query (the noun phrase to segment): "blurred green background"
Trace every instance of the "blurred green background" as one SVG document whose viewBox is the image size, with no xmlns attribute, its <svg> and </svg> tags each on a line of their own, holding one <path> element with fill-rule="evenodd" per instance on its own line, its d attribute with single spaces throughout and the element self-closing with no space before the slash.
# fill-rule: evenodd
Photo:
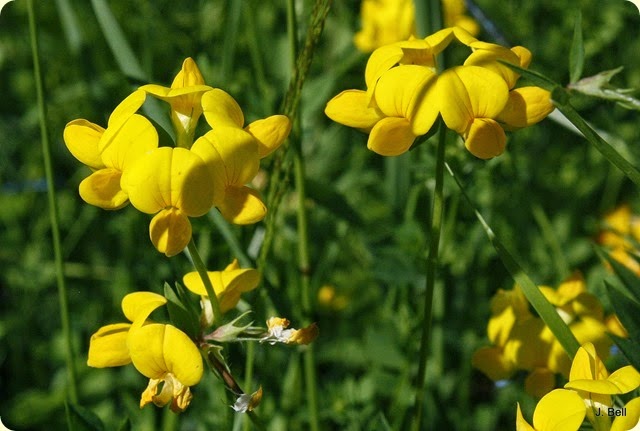
<svg viewBox="0 0 640 431">
<path fill-rule="evenodd" d="M 169 85 L 185 57 L 193 56 L 210 86 L 223 88 L 239 101 L 248 122 L 277 112 L 290 78 L 284 0 L 123 1 L 35 0 L 50 138 L 52 146 L 80 391 L 80 404 L 101 417 L 107 429 L 116 429 L 128 416 L 134 430 L 174 429 L 185 430 L 231 429 L 232 415 L 221 384 L 209 374 L 194 390 L 194 399 L 188 410 L 176 419 L 157 408 L 138 409 L 139 395 L 148 382 L 131 367 L 98 370 L 85 366 L 89 336 L 102 325 L 122 321 L 120 300 L 133 290 L 161 291 L 164 282 L 175 283 L 191 268 L 183 255 L 168 259 L 154 250 L 148 238 L 148 217 L 130 207 L 111 213 L 83 204 L 76 188 L 89 171 L 68 153 L 61 138 L 65 123 L 79 117 L 104 125 L 112 109 L 137 86 L 149 82 Z M 314 305 L 321 334 L 315 343 L 318 361 L 320 418 L 324 429 L 361 430 L 405 429 L 413 400 L 412 379 L 416 373 L 424 279 L 435 146 L 431 141 L 400 157 L 384 159 L 366 149 L 366 135 L 332 122 L 322 114 L 326 101 L 345 88 L 362 88 L 366 56 L 357 52 L 351 41 L 359 26 L 359 0 L 335 0 L 301 102 L 302 144 L 307 167 L 313 291 L 331 285 L 339 299 Z M 65 429 L 64 391 L 66 376 L 36 104 L 36 97 L 25 0 L 17 0 L 4 7 L 0 21 L 0 416 L 7 427 L 18 430 Z M 603 271 L 592 247 L 602 215 L 619 203 L 637 201 L 637 190 L 584 140 L 547 119 L 542 124 L 509 136 L 506 154 L 488 162 L 477 160 L 456 139 L 447 144 L 447 157 L 498 236 L 518 257 L 536 283 L 556 285 L 575 268 L 585 272 L 590 290 L 601 293 Z M 493 430 L 514 428 L 516 400 L 530 412 L 535 401 L 523 393 L 521 378 L 499 387 L 470 367 L 472 351 L 485 343 L 490 298 L 498 288 L 511 288 L 513 283 L 454 184 L 447 178 L 445 185 L 445 220 L 434 308 L 432 356 L 428 366 L 425 429 Z M 568 59 L 576 10 L 582 10 L 586 54 L 585 77 L 621 65 L 626 68 L 613 80 L 616 86 L 640 88 L 640 17 L 634 5 L 623 0 L 543 1 L 538 2 L 477 0 L 477 4 L 512 45 L 524 45 L 534 53 L 531 68 L 563 84 L 568 84 Z M 300 350 L 283 346 L 257 345 L 254 382 L 266 391 L 258 411 L 273 430 L 304 430 L 306 422 Z M 290 189 L 279 210 L 276 235 L 262 286 L 283 316 L 298 318 L 295 195 Z M 608 103 L 578 97 L 575 107 L 595 126 L 610 133 L 631 162 L 640 157 L 638 114 Z M 222 269 L 234 258 L 210 217 L 193 220 L 196 241 L 211 269 Z M 108 45 L 97 16 L 108 5 L 141 68 L 126 77 Z M 242 381 L 245 347 L 237 344 L 227 348 L 231 369 Z M 245 250 L 265 229 L 262 223 L 233 230 Z M 253 292 L 244 299 L 255 305 L 255 321 L 265 321 L 264 294 Z M 295 2 L 303 36 L 312 1 Z"/>
</svg>

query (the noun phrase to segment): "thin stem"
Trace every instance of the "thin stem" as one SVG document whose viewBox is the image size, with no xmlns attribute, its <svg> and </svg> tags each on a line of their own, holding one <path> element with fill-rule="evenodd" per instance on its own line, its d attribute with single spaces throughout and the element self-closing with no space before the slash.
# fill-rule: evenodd
<svg viewBox="0 0 640 431">
<path fill-rule="evenodd" d="M 430 240 L 427 260 L 426 275 L 426 286 L 419 357 L 419 366 L 416 384 L 416 390 L 412 431 L 419 431 L 421 427 L 425 388 L 425 380 L 431 333 L 432 310 L 436 271 L 438 263 L 439 242 L 442 228 L 442 219 L 444 203 L 443 194 L 445 142 L 446 138 L 446 126 L 440 121 L 438 140 L 434 193 L 431 214 Z"/>
<path fill-rule="evenodd" d="M 218 299 L 216 295 L 210 279 L 209 278 L 206 267 L 201 258 L 192 237 L 187 248 L 193 264 L 202 280 L 213 311 L 214 326 L 220 322 L 222 316 Z"/>
<path fill-rule="evenodd" d="M 74 355 L 72 341 L 68 302 L 68 295 L 64 275 L 64 265 L 59 228 L 57 200 L 53 178 L 53 171 L 50 146 L 47 128 L 47 117 L 39 58 L 35 11 L 32 0 L 28 0 L 27 4 L 33 63 L 34 67 L 34 78 L 36 86 L 37 99 L 40 129 L 47 189 L 48 203 L 55 263 L 61 321 L 65 344 L 66 363 L 68 378 L 68 397 L 72 403 L 77 404 L 78 400 L 76 372 L 74 365 Z"/>
</svg>

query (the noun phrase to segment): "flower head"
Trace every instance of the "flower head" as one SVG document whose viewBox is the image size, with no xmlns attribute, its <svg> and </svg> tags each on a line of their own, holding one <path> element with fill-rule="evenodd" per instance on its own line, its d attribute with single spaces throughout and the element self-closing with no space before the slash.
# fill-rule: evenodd
<svg viewBox="0 0 640 431">
<path fill-rule="evenodd" d="M 556 430 L 569 431 L 577 431 L 584 420 L 586 408 L 580 397 L 574 391 L 557 389 L 550 392 L 541 399 L 536 407 L 533 417 L 533 427 L 523 418 L 519 403 L 517 406 L 516 431 L 552 431 Z"/>
<path fill-rule="evenodd" d="M 268 333 L 261 340 L 261 342 L 267 342 L 273 345 L 278 342 L 286 344 L 310 344 L 319 334 L 319 329 L 316 323 L 313 323 L 305 328 L 299 329 L 289 328 L 290 323 L 288 319 L 277 317 L 272 317 L 267 320 L 267 325 Z"/>
<path fill-rule="evenodd" d="M 203 373 L 203 365 L 199 350 L 192 340 L 183 332 L 171 325 L 155 323 L 148 320 L 150 313 L 167 302 L 163 296 L 149 292 L 135 292 L 124 297 L 122 303 L 123 313 L 131 323 L 121 323 L 104 326 L 91 336 L 87 365 L 99 368 L 125 365 L 132 362 L 139 372 L 150 379 L 149 385 L 142 395 L 140 405 L 142 407 L 150 402 L 163 407 L 171 401 L 171 409 L 175 412 L 185 411 L 191 401 L 191 393 L 189 387 L 199 383 Z"/>
</svg>

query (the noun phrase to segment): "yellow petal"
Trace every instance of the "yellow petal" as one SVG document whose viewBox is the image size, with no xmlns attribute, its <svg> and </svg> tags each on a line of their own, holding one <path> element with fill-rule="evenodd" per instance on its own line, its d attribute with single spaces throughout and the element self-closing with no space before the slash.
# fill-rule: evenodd
<svg viewBox="0 0 640 431">
<path fill-rule="evenodd" d="M 516 431 L 537 431 L 528 423 L 527 423 L 522 414 L 519 403 L 517 403 L 516 429 Z"/>
<path fill-rule="evenodd" d="M 222 126 L 243 128 L 244 122 L 244 117 L 241 108 L 232 96 L 220 89 L 216 88 L 204 94 L 201 100 L 203 110 L 207 123 L 213 128 Z"/>
<path fill-rule="evenodd" d="M 443 51 L 457 35 L 456 34 L 456 29 L 451 27 L 449 28 L 445 28 L 434 33 L 428 36 L 424 39 L 428 44 L 431 48 L 432 55 L 436 55 Z M 457 30 L 457 31 L 459 35 L 459 30 Z"/>
<path fill-rule="evenodd" d="M 427 90 L 435 81 L 436 75 L 430 70 L 420 66 L 410 65 L 404 65 L 392 69 L 381 76 L 374 94 L 376 104 L 385 115 L 392 117 L 403 117 L 411 120 L 417 108 L 427 109 L 425 113 L 421 113 L 421 120 L 416 135 L 424 134 L 430 129 L 437 115 L 438 107 L 433 104 L 433 100 L 426 100 L 425 96 L 429 94 Z"/>
<path fill-rule="evenodd" d="M 511 377 L 515 371 L 515 364 L 507 359 L 503 354 L 502 349 L 495 347 L 484 347 L 475 351 L 472 357 L 472 365 L 492 380 L 497 381 L 507 379 Z"/>
<path fill-rule="evenodd" d="M 108 122 L 108 128 L 111 128 L 117 131 L 118 127 L 133 115 L 143 104 L 146 98 L 146 93 L 141 90 L 136 90 L 122 101 L 114 110 L 110 116 Z"/>
<path fill-rule="evenodd" d="M 199 382 L 203 373 L 203 365 L 199 350 L 191 339 L 184 333 L 171 325 L 159 324 L 147 324 L 138 328 L 132 328 L 129 332 L 129 336 L 127 342 L 132 361 L 137 370 L 148 378 L 155 379 L 162 379 L 166 373 L 172 373 L 184 386 L 193 386 Z"/>
<path fill-rule="evenodd" d="M 481 49 L 477 49 L 465 60 L 464 65 L 473 65 L 482 67 L 492 71 L 502 77 L 507 84 L 508 88 L 513 88 L 520 75 L 507 66 L 497 61 L 499 60 L 516 65 L 520 65 L 520 60 L 517 54 L 511 50 L 496 44 L 488 44 L 484 42 L 476 42 L 471 45 L 475 48 L 479 47 L 478 43 L 482 43 Z"/>
<path fill-rule="evenodd" d="M 158 137 L 156 129 L 149 120 L 142 116 L 137 114 L 132 114 L 120 127 L 118 133 L 111 134 L 109 128 L 105 133 L 100 141 L 99 147 L 102 160 L 105 166 L 123 171 L 141 156 L 146 153 L 158 147 Z"/>
<path fill-rule="evenodd" d="M 110 168 L 98 170 L 82 181 L 79 186 L 79 191 L 80 195 L 85 202 L 98 207 L 109 210 L 116 210 L 125 206 L 128 202 L 128 198 L 127 193 L 122 190 L 120 185 L 121 177 L 121 171 Z"/>
<path fill-rule="evenodd" d="M 472 35 L 464 28 L 459 26 L 457 26 L 453 28 L 453 33 L 456 39 L 463 44 L 469 46 L 473 43 L 477 41 L 477 39 Z"/>
<path fill-rule="evenodd" d="M 495 118 L 506 125 L 507 130 L 514 130 L 536 124 L 548 116 L 555 108 L 551 100 L 550 93 L 542 88 L 532 86 L 530 87 L 523 87 L 512 90 L 509 94 L 509 99 L 502 112 Z"/>
<path fill-rule="evenodd" d="M 152 219 L 149 228 L 150 238 L 155 247 L 159 252 L 164 253 L 167 257 L 171 257 L 179 253 L 187 247 L 192 235 L 192 230 L 190 222 L 187 216 L 181 211 L 175 208 L 170 208 L 161 211 Z"/>
<path fill-rule="evenodd" d="M 368 132 L 383 116 L 379 109 L 372 107 L 368 107 L 368 97 L 365 91 L 359 90 L 345 90 L 330 100 L 327 104 L 324 113 L 334 121 L 347 126 L 362 129 Z"/>
<path fill-rule="evenodd" d="M 99 368 L 120 366 L 130 364 L 131 360 L 126 342 L 129 329 L 131 325 L 128 323 L 121 323 L 103 326 L 91 336 L 88 357 L 87 366 Z"/>
<path fill-rule="evenodd" d="M 378 79 L 387 71 L 397 64 L 404 55 L 402 48 L 397 44 L 393 44 L 383 46 L 375 50 L 368 59 L 365 71 L 365 80 L 367 87 L 370 92 L 373 92 Z M 426 42 L 422 41 L 421 42 L 425 47 L 427 46 Z"/>
<path fill-rule="evenodd" d="M 216 127 L 197 140 L 193 145 L 191 151 L 201 157 L 208 168 L 212 184 L 214 204 L 218 207 L 225 195 L 226 186 L 242 186 L 252 180 L 258 171 L 260 162 L 257 142 L 250 134 L 241 129 L 230 127 Z"/>
<path fill-rule="evenodd" d="M 500 125 L 494 120 L 486 118 L 476 118 L 473 122 L 466 137 L 465 144 L 466 148 L 475 156 L 481 159 L 489 159 L 498 156 L 504 152 L 506 141 L 506 136 L 504 131 Z"/>
<path fill-rule="evenodd" d="M 63 133 L 64 141 L 67 147 L 74 157 L 84 164 L 93 169 L 100 169 L 105 167 L 100 156 L 100 152 L 98 146 L 100 139 L 105 129 L 98 125 L 83 119 L 70 121 L 66 126 Z"/>
<path fill-rule="evenodd" d="M 515 46 L 510 49 L 516 54 L 519 59 L 519 66 L 522 68 L 528 68 L 532 59 L 532 55 L 530 51 L 526 48 L 522 46 Z"/>
<path fill-rule="evenodd" d="M 144 322 L 151 313 L 153 311 L 168 302 L 164 296 L 151 292 L 134 292 L 125 296 L 122 301 L 122 309 L 125 316 L 132 322 L 137 320 Z"/>
<path fill-rule="evenodd" d="M 623 431 L 636 430 L 640 421 L 640 398 L 634 398 L 625 405 L 626 412 L 626 416 L 620 416 L 615 418 L 611 427 L 610 431 Z"/>
<path fill-rule="evenodd" d="M 140 211 L 151 214 L 155 213 L 163 209 L 172 207 L 180 209 L 186 216 L 195 217 L 203 215 L 211 208 L 214 192 L 209 171 L 203 160 L 196 154 L 183 148 L 160 147 L 139 158 L 136 163 L 124 172 L 121 182 L 123 188 L 128 192 L 130 201 Z"/>
<path fill-rule="evenodd" d="M 581 425 L 584 419 L 586 411 L 586 407 L 582 399 L 576 392 L 562 389 L 556 389 L 543 397 L 538 404 L 535 410 L 533 418 L 534 429 L 541 431 L 577 431 Z"/>
<path fill-rule="evenodd" d="M 197 65 L 191 57 L 187 57 L 184 61 L 181 69 L 176 76 L 173 81 L 171 86 L 173 89 L 196 86 L 199 85 L 204 85 L 205 81 Z"/>
<path fill-rule="evenodd" d="M 584 343 L 577 351 L 572 363 L 570 374 L 570 383 L 579 380 L 605 380 L 608 376 L 608 372 L 600 359 L 597 355 L 594 345 L 591 343 Z"/>
<path fill-rule="evenodd" d="M 378 122 L 371 131 L 368 141 L 368 148 L 378 154 L 385 156 L 394 156 L 402 154 L 408 150 L 413 143 L 416 137 L 413 133 L 409 122 L 406 118 L 392 117 L 387 117 Z"/>
<path fill-rule="evenodd" d="M 461 66 L 448 69 L 438 77 L 433 97 L 438 103 L 444 121 L 449 128 L 461 134 L 466 133 L 471 126 L 475 118 L 494 118 L 502 111 L 508 99 L 508 89 L 505 81 L 496 74 L 486 69 L 476 66 Z"/>
<path fill-rule="evenodd" d="M 284 115 L 274 115 L 267 118 L 255 121 L 249 124 L 244 130 L 253 136 L 257 140 L 259 157 L 263 158 L 267 156 L 277 149 L 285 140 L 288 136 L 291 129 L 291 121 Z"/>
<path fill-rule="evenodd" d="M 225 219 L 235 224 L 243 225 L 255 223 L 263 219 L 266 215 L 267 209 L 260 196 L 259 192 L 246 186 L 229 186 L 226 190 L 224 200 L 217 206 Z"/>
<path fill-rule="evenodd" d="M 640 374 L 631 366 L 625 366 L 611 374 L 606 380 L 580 379 L 572 380 L 564 386 L 565 388 L 584 391 L 599 394 L 611 395 L 618 394 L 623 394 L 640 387 Z"/>
</svg>

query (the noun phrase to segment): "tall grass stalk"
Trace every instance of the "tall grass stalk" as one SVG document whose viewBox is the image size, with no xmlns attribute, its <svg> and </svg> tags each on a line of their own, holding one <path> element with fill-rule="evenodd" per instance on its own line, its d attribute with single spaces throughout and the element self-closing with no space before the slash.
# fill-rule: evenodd
<svg viewBox="0 0 640 431">
<path fill-rule="evenodd" d="M 221 314 L 219 302 L 214 289 L 208 275 L 206 266 L 201 257 L 192 237 L 187 247 L 188 253 L 195 268 L 203 282 L 208 297 L 211 304 L 213 313 L 214 325 L 220 322 L 222 316 Z"/>
<path fill-rule="evenodd" d="M 432 314 L 435 280 L 437 268 L 440 237 L 442 228 L 442 218 L 444 205 L 443 192 L 445 147 L 447 127 L 440 120 L 438 135 L 437 154 L 435 174 L 435 181 L 431 211 L 431 219 L 428 254 L 426 269 L 426 284 L 422 322 L 422 329 L 419 356 L 419 366 L 415 389 L 415 395 L 414 412 L 412 426 L 412 431 L 419 431 L 421 427 L 425 390 L 425 380 L 431 333 Z"/>
<path fill-rule="evenodd" d="M 53 175 L 53 170 L 50 145 L 47 128 L 47 114 L 44 99 L 44 94 L 38 47 L 35 9 L 32 0 L 27 0 L 27 4 L 31 44 L 37 100 L 41 139 L 45 172 L 47 184 L 47 191 L 49 214 L 52 236 L 52 243 L 54 254 L 56 278 L 58 293 L 61 322 L 64 340 L 66 365 L 68 378 L 67 393 L 68 398 L 74 405 L 78 403 L 77 381 L 74 363 L 74 354 L 72 340 L 68 301 L 68 295 L 64 275 L 64 265 L 59 227 L 58 210 Z"/>
</svg>

